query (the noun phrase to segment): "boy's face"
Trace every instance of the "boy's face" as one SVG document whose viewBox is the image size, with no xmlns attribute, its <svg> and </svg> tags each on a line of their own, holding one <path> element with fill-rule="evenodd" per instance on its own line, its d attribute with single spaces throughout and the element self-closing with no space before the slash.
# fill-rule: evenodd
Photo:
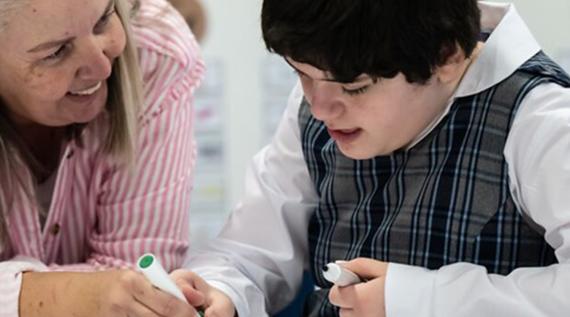
<svg viewBox="0 0 570 317">
<path fill-rule="evenodd" d="M 406 146 L 416 138 L 443 110 L 447 104 L 448 92 L 435 76 L 423 85 L 408 83 L 402 73 L 391 79 L 380 79 L 376 81 L 366 75 L 361 75 L 351 84 L 335 82 L 330 73 L 323 71 L 308 64 L 300 63 L 288 58 L 288 63 L 298 72 L 305 97 L 309 103 L 312 115 L 326 125 L 329 134 L 335 141 L 343 154 L 354 159 L 366 159 L 381 155 L 386 155 Z"/>
</svg>

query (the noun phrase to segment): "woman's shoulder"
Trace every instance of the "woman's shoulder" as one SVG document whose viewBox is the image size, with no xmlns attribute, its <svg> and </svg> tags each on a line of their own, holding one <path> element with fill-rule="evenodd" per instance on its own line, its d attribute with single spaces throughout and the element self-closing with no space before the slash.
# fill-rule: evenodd
<svg viewBox="0 0 570 317">
<path fill-rule="evenodd" d="M 174 7 L 170 3 L 165 0 L 141 0 L 138 11 L 133 19 L 132 28 L 136 43 L 142 63 L 144 64 L 146 58 L 156 58 L 156 54 L 168 58 L 183 68 L 190 69 L 201 63 L 200 50 L 195 38 L 186 22 Z"/>
</svg>

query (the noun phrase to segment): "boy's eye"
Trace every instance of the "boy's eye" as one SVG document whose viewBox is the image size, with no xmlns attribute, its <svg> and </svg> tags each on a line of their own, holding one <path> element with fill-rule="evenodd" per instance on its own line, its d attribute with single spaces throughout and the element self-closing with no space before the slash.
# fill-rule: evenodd
<svg viewBox="0 0 570 317">
<path fill-rule="evenodd" d="M 368 89 L 371 86 L 367 85 L 356 89 L 348 89 L 344 87 L 342 87 L 342 91 L 347 94 L 351 96 L 353 96 L 365 93 Z"/>
</svg>

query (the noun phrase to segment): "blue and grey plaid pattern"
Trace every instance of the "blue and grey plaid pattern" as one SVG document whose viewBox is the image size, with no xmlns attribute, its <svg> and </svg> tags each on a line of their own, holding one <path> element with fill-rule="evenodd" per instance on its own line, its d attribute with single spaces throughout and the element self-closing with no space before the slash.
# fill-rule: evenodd
<svg viewBox="0 0 570 317">
<path fill-rule="evenodd" d="M 325 282 L 320 270 L 329 261 L 365 257 L 434 269 L 457 262 L 468 262 L 485 266 L 490 273 L 507 274 L 519 267 L 548 265 L 556 261 L 553 250 L 544 240 L 538 226 L 522 216 L 510 196 L 507 167 L 503 154 L 504 145 L 518 107 L 526 94 L 535 87 L 546 82 L 555 82 L 564 86 L 570 86 L 570 77 L 544 54 L 539 53 L 503 82 L 480 93 L 456 100 L 446 118 L 424 139 L 411 149 L 367 160 L 353 160 L 343 155 L 328 134 L 324 125 L 310 114 L 309 106 L 304 100 L 299 113 L 299 122 L 305 159 L 320 198 L 319 204 L 310 222 L 309 233 L 311 268 L 317 285 L 323 289 L 312 294 L 307 301 L 305 316 L 335 316 L 338 312 L 328 303 L 327 294 L 330 283 Z"/>
</svg>

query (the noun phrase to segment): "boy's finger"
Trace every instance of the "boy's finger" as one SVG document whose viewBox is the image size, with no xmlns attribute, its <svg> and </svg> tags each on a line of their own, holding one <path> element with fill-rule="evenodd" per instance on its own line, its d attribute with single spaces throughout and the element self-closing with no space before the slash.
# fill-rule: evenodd
<svg viewBox="0 0 570 317">
<path fill-rule="evenodd" d="M 194 307 L 200 307 L 204 305 L 205 303 L 205 297 L 203 293 L 190 286 L 186 285 L 182 285 L 181 288 L 182 292 L 186 298 L 189 304 L 193 306 Z"/>
<path fill-rule="evenodd" d="M 339 264 L 353 272 L 359 276 L 364 279 L 373 279 L 378 277 L 385 276 L 388 268 L 388 263 L 372 259 L 366 258 L 358 258 L 347 262 L 339 263 Z"/>
</svg>

